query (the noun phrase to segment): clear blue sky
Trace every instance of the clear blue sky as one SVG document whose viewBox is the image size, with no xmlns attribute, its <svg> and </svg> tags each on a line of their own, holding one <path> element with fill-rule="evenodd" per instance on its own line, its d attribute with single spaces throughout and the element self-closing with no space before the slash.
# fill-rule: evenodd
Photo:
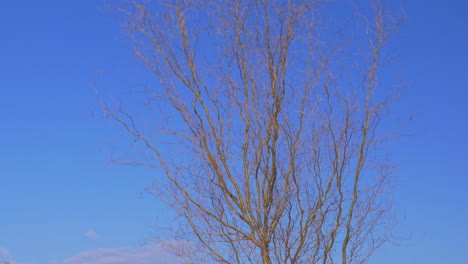
<svg viewBox="0 0 468 264">
<path fill-rule="evenodd" d="M 157 219 L 164 221 L 165 213 L 151 195 L 140 196 L 140 192 L 151 183 L 151 170 L 108 165 L 109 151 L 115 142 L 125 138 L 117 127 L 103 119 L 91 119 L 92 113 L 99 113 L 93 92 L 92 84 L 96 71 L 103 71 L 101 84 L 107 91 L 117 87 L 120 91 L 144 84 L 143 74 L 131 71 L 140 67 L 124 41 L 113 15 L 105 12 L 100 1 L 25 0 L 21 1 L 4 1 L 0 8 L 0 121 L 0 257 L 9 258 L 19 263 L 56 264 L 102 263 L 104 256 L 121 258 L 123 263 L 171 263 L 171 259 L 157 248 L 139 247 L 139 242 L 151 235 L 153 225 Z M 416 117 L 404 130 L 414 136 L 403 138 L 393 145 L 393 160 L 398 168 L 395 174 L 400 184 L 395 188 L 395 206 L 399 221 L 395 234 L 406 239 L 401 247 L 389 245 L 378 252 L 372 262 L 378 264 L 415 264 L 466 263 L 468 228 L 468 96 L 468 2 L 463 0 L 416 0 L 403 2 L 407 15 L 407 22 L 397 40 L 399 56 L 392 68 L 403 76 L 409 89 L 395 106 L 392 116 L 403 117 L 418 112 Z M 150 262 L 150 258 L 159 258 L 159 262 Z M 146 260 L 136 256 L 149 256 Z"/>
</svg>

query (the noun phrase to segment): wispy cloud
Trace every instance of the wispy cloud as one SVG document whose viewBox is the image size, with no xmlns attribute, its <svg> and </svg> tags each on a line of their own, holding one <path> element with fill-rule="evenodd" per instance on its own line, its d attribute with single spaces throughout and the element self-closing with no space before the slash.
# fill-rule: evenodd
<svg viewBox="0 0 468 264">
<path fill-rule="evenodd" d="M 137 248 L 130 247 L 103 249 L 105 248 L 91 250 L 82 252 L 64 261 L 63 264 L 126 264 L 130 263 L 147 264 L 174 264 L 178 263 L 177 258 L 173 256 L 157 245 L 149 246 Z"/>
<path fill-rule="evenodd" d="M 100 248 L 81 252 L 70 258 L 66 259 L 63 261 L 50 261 L 49 264 L 127 264 L 131 263 L 146 264 L 176 264 L 180 263 L 176 257 L 166 251 L 161 247 L 157 245 L 150 245 L 152 246 L 138 247 L 105 248 Z M 9 251 L 4 248 L 0 248 L 0 264 L 3 264 L 2 261 L 7 261 L 11 264 L 34 264 L 32 263 L 20 263 L 15 261 Z"/>
<path fill-rule="evenodd" d="M 6 263 L 13 264 L 34 264 L 32 263 L 20 263 L 14 260 L 14 259 L 10 251 L 5 248 L 0 248 L 0 264 Z"/>
<path fill-rule="evenodd" d="M 95 240 L 100 238 L 100 235 L 98 233 L 91 229 L 91 230 L 88 231 L 84 234 L 87 238 Z"/>
<path fill-rule="evenodd" d="M 2 263 L 2 261 L 10 261 L 11 263 L 12 259 L 11 255 L 9 251 L 5 248 L 0 248 L 0 263 Z"/>
</svg>

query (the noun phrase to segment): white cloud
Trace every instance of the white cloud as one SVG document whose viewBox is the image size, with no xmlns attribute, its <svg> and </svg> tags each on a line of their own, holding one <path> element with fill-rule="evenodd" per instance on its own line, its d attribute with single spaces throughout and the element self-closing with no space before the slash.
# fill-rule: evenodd
<svg viewBox="0 0 468 264">
<path fill-rule="evenodd" d="M 0 261 L 8 261 L 12 261 L 12 257 L 9 251 L 5 248 L 0 248 Z M 3 262 L 0 262 L 1 263 Z"/>
<path fill-rule="evenodd" d="M 2 264 L 6 262 L 10 264 L 28 264 L 28 263 L 22 263 L 16 262 L 13 258 L 13 257 L 10 252 L 10 251 L 5 248 L 0 248 L 0 263 Z M 29 264 L 32 264 L 30 262 Z"/>
<path fill-rule="evenodd" d="M 154 246 L 149 246 L 137 248 L 128 247 L 104 249 L 105 248 L 91 250 L 82 252 L 64 261 L 63 264 L 126 264 L 130 263 L 147 264 L 177 264 L 178 262 L 176 257 L 167 252 L 159 246 L 153 245 Z"/>
<path fill-rule="evenodd" d="M 100 235 L 96 232 L 94 230 L 91 230 L 87 231 L 84 235 L 90 239 L 91 239 L 95 240 L 100 238 Z"/>
</svg>

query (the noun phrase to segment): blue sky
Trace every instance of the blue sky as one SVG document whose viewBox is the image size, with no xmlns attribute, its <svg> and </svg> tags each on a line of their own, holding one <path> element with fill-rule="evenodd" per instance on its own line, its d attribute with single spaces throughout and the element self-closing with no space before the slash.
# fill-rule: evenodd
<svg viewBox="0 0 468 264">
<path fill-rule="evenodd" d="M 141 241 L 150 238 L 154 223 L 166 219 L 166 212 L 152 195 L 139 195 L 155 175 L 149 169 L 109 165 L 110 154 L 117 141 L 126 139 L 121 130 L 109 121 L 92 117 L 100 113 L 92 90 L 96 71 L 102 71 L 97 84 L 108 91 L 117 88 L 122 93 L 143 84 L 146 76 L 125 42 L 114 16 L 107 12 L 100 1 L 25 0 L 2 2 L 0 21 L 1 40 L 0 45 L 0 116 L 2 123 L 0 133 L 0 256 L 15 261 L 19 264 L 30 263 L 44 264 L 55 263 L 76 264 L 83 263 L 100 264 L 107 258 L 114 258 L 116 263 L 151 263 L 172 263 L 171 258 L 158 247 L 140 247 Z M 399 221 L 395 234 L 406 239 L 399 246 L 387 245 L 377 253 L 371 263 L 428 264 L 451 263 L 466 263 L 468 227 L 468 198 L 466 191 L 468 184 L 468 84 L 466 80 L 468 69 L 468 2 L 452 0 L 442 2 L 433 0 L 404 2 L 408 20 L 396 42 L 398 56 L 391 70 L 402 75 L 408 89 L 394 108 L 391 116 L 401 118 L 417 112 L 416 118 L 405 127 L 404 132 L 413 135 L 403 137 L 391 146 L 399 185 L 395 186 L 395 206 Z"/>
</svg>

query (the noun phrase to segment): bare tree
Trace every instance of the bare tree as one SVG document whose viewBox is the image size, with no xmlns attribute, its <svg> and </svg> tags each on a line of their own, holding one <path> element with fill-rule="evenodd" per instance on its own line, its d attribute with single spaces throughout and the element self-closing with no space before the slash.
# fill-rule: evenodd
<svg viewBox="0 0 468 264">
<path fill-rule="evenodd" d="M 165 245 L 187 263 L 324 263 L 365 263 L 376 249 L 388 240 L 388 204 L 384 193 L 390 168 L 379 160 L 379 143 L 385 134 L 378 129 L 384 109 L 392 101 L 379 95 L 377 77 L 383 47 L 397 25 L 385 14 L 379 1 L 372 2 L 372 15 L 363 15 L 359 18 L 365 26 L 366 42 L 358 35 L 355 41 L 347 43 L 336 40 L 323 22 L 321 7 L 325 4 L 318 0 L 230 0 L 220 1 L 182 0 L 161 0 L 147 3 L 130 2 L 120 8 L 133 38 L 135 51 L 160 84 L 146 91 L 149 109 L 157 109 L 142 119 L 120 110 L 114 110 L 100 99 L 107 114 L 121 124 L 146 154 L 126 162 L 156 168 L 166 176 L 156 180 L 153 190 L 178 214 Z M 356 57 L 348 51 L 359 52 Z"/>
</svg>

